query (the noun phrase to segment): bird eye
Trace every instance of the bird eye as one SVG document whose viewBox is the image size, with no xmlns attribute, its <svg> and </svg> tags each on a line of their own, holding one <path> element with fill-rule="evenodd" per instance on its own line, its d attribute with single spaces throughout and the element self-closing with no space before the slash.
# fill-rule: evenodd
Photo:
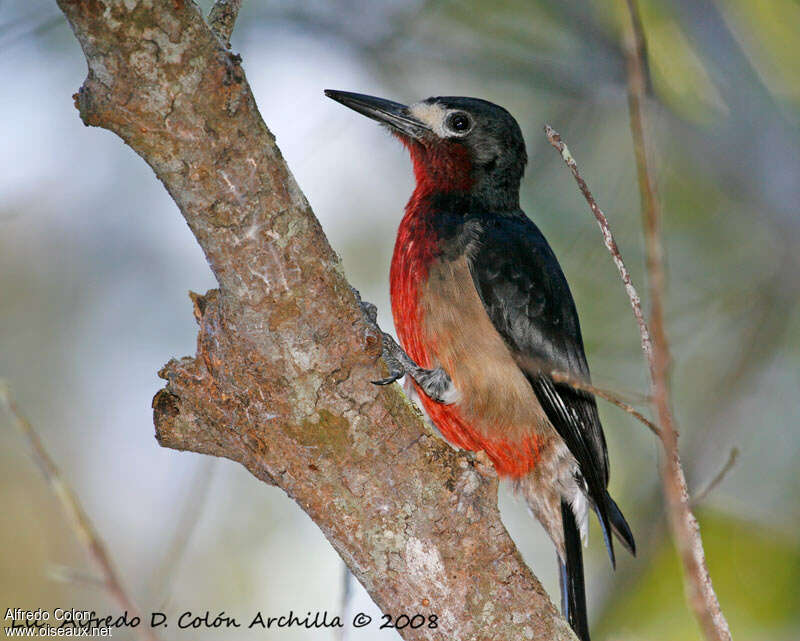
<svg viewBox="0 0 800 641">
<path fill-rule="evenodd" d="M 465 112 L 455 112 L 448 115 L 445 122 L 445 126 L 451 131 L 459 133 L 464 133 L 470 129 L 472 125 L 470 117 Z"/>
</svg>

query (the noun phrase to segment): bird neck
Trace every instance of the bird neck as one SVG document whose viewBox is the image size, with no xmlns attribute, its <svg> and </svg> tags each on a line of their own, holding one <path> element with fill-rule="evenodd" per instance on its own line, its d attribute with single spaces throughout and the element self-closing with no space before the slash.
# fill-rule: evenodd
<svg viewBox="0 0 800 641">
<path fill-rule="evenodd" d="M 466 147 L 457 143 L 445 142 L 435 145 L 425 145 L 413 140 L 404 139 L 405 144 L 409 150 L 416 182 L 416 186 L 413 199 L 421 201 L 434 194 L 441 193 L 468 194 L 474 183 L 472 162 Z"/>
<path fill-rule="evenodd" d="M 435 209 L 434 201 L 466 207 L 474 211 L 502 213 L 519 209 L 519 178 L 517 172 L 499 164 L 496 159 L 483 165 L 475 165 L 467 147 L 461 143 L 445 141 L 434 145 L 425 145 L 407 138 L 400 138 L 410 152 L 416 184 L 415 189 L 407 209 L 420 212 L 427 207 Z"/>
</svg>

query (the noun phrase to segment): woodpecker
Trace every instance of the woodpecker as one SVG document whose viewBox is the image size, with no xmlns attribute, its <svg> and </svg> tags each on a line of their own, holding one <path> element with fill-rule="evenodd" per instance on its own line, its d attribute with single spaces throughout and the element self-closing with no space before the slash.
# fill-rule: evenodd
<svg viewBox="0 0 800 641">
<path fill-rule="evenodd" d="M 552 377 L 558 371 L 588 382 L 589 373 L 575 304 L 559 262 L 540 230 L 520 209 L 519 190 L 528 156 L 519 125 L 506 109 L 481 99 L 462 97 L 433 97 L 408 105 L 356 93 L 326 90 L 327 96 L 389 128 L 410 152 L 416 184 L 399 227 L 390 270 L 391 305 L 401 348 L 384 334 L 385 359 L 391 371 L 383 385 L 409 373 L 423 408 L 444 437 L 456 447 L 487 453 L 500 477 L 510 479 L 555 544 L 559 566 L 562 612 L 581 641 L 589 641 L 581 545 L 587 538 L 589 508 L 597 514 L 612 567 L 615 563 L 612 534 L 634 555 L 636 542 L 620 510 L 608 493 L 609 464 L 606 444 L 594 397 Z"/>
</svg>

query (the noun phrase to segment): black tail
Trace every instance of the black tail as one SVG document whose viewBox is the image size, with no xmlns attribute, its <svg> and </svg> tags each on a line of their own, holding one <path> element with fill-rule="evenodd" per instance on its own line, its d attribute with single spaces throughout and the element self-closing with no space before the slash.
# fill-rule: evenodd
<svg viewBox="0 0 800 641">
<path fill-rule="evenodd" d="M 613 567 L 615 568 L 615 556 L 613 550 L 611 535 L 613 534 L 634 557 L 636 553 L 634 537 L 626 521 L 619 508 L 608 492 L 604 490 L 604 503 L 603 510 L 598 509 L 597 503 L 593 500 L 591 504 L 599 519 L 606 547 Z"/>
<path fill-rule="evenodd" d="M 634 556 L 636 555 L 636 548 L 633 535 L 623 515 L 615 502 L 607 492 L 606 495 L 606 507 L 612 530 L 624 547 Z"/>
<path fill-rule="evenodd" d="M 582 554 L 582 543 L 579 530 L 569 503 L 562 499 L 561 508 L 564 536 L 564 562 L 559 557 L 560 579 L 562 595 L 562 613 L 569 623 L 571 627 L 581 641 L 590 641 L 587 616 Z"/>
</svg>

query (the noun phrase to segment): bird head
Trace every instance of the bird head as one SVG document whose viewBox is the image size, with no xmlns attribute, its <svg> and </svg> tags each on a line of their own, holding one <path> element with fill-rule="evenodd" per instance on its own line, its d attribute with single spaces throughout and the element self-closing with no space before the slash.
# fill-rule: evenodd
<svg viewBox="0 0 800 641">
<path fill-rule="evenodd" d="M 433 97 L 408 105 L 366 95 L 326 89 L 327 96 L 362 114 L 383 124 L 405 144 L 412 158 L 419 196 L 434 195 L 468 196 L 484 207 L 499 210 L 513 210 L 519 207 L 519 188 L 527 158 L 523 137 L 517 121 L 504 108 L 484 100 L 465 97 Z"/>
</svg>

